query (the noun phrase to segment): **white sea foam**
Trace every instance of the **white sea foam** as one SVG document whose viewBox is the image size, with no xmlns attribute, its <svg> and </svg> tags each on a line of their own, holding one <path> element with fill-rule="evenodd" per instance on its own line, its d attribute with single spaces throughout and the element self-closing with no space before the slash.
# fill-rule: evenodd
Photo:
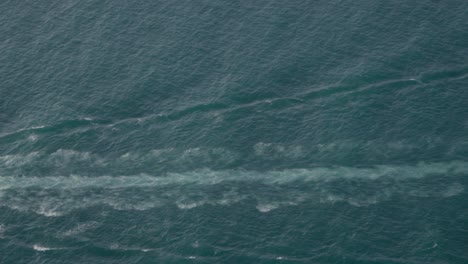
<svg viewBox="0 0 468 264">
<path fill-rule="evenodd" d="M 202 206 L 206 205 L 221 206 L 225 206 L 237 203 L 243 200 L 248 197 L 246 195 L 229 193 L 230 192 L 226 193 L 223 193 L 222 198 L 218 199 L 211 199 L 207 197 L 200 199 L 195 199 L 187 197 L 183 197 L 183 199 L 180 199 L 175 202 L 176 206 L 180 209 L 191 209 Z"/>
<path fill-rule="evenodd" d="M 17 167 L 22 166 L 31 162 L 37 159 L 37 157 L 41 154 L 38 152 L 32 152 L 25 155 L 10 155 L 0 156 L 0 164 L 4 165 L 6 167 Z"/>
<path fill-rule="evenodd" d="M 38 137 L 37 135 L 33 134 L 32 134 L 28 136 L 28 140 L 33 142 L 36 141 L 37 141 Z"/>
<path fill-rule="evenodd" d="M 28 128 L 31 129 L 40 129 L 46 127 L 43 125 L 39 125 L 41 126 L 35 126 Z"/>
<path fill-rule="evenodd" d="M 279 208 L 279 205 L 277 204 L 260 204 L 256 206 L 256 207 L 258 211 L 263 213 L 270 212 L 272 210 Z"/>
<path fill-rule="evenodd" d="M 60 149 L 50 155 L 47 160 L 49 164 L 53 164 L 61 166 L 63 166 L 63 164 L 68 164 L 72 162 L 89 161 L 95 161 L 99 159 L 96 157 L 92 157 L 92 154 L 88 152 L 82 152 L 73 150 L 61 149 Z"/>
<path fill-rule="evenodd" d="M 180 209 L 192 209 L 205 204 L 206 203 L 202 201 L 200 202 L 194 202 L 188 203 L 180 202 L 176 202 L 177 207 Z"/>
<path fill-rule="evenodd" d="M 53 209 L 42 208 L 38 208 L 40 209 L 35 211 L 38 215 L 39 214 L 49 217 L 58 217 L 62 215 L 62 213 L 57 211 Z"/>
<path fill-rule="evenodd" d="M 443 198 L 455 196 L 463 192 L 463 186 L 455 184 L 446 186 L 442 191 L 437 188 L 428 188 L 428 186 L 401 185 L 378 188 L 366 194 L 362 194 L 357 190 L 348 190 L 348 193 L 337 194 L 332 184 L 319 184 L 311 186 L 306 191 L 288 187 L 280 189 L 274 188 L 281 192 L 254 192 L 247 190 L 237 195 L 233 194 L 225 195 L 231 191 L 226 191 L 222 193 L 212 194 L 205 188 L 199 188 L 188 190 L 174 186 L 170 191 L 159 191 L 154 196 L 154 190 L 148 189 L 142 189 L 130 196 L 125 189 L 97 189 L 93 190 L 73 189 L 51 189 L 47 190 L 27 189 L 19 189 L 7 194 L 0 202 L 0 206 L 5 206 L 23 212 L 34 212 L 46 217 L 56 217 L 63 216 L 75 210 L 101 205 L 108 205 L 117 210 L 148 210 L 156 207 L 155 203 L 159 206 L 174 204 L 181 210 L 189 210 L 208 205 L 213 206 L 230 206 L 242 201 L 249 203 L 254 200 L 258 201 L 256 205 L 252 203 L 260 213 L 266 213 L 287 206 L 295 206 L 303 203 L 314 204 L 324 204 L 346 203 L 352 206 L 361 207 L 371 206 L 396 196 L 401 197 L 413 197 L 426 198 L 430 197 Z M 64 236 L 77 234 L 90 228 L 94 228 L 94 223 L 78 226 L 65 232 Z M 160 201 L 165 198 L 165 202 Z"/>
<path fill-rule="evenodd" d="M 109 245 L 108 249 L 114 250 L 127 251 L 139 251 L 143 252 L 156 251 L 156 249 L 148 248 L 144 248 L 128 247 L 121 245 L 117 243 L 113 243 Z"/>
<path fill-rule="evenodd" d="M 345 200 L 346 199 L 338 195 L 334 194 L 327 194 L 322 197 L 320 197 L 320 202 L 325 203 L 331 203 L 333 204 L 337 202 L 340 202 Z"/>
<path fill-rule="evenodd" d="M 373 153 L 388 156 L 414 151 L 416 144 L 403 140 L 381 143 L 361 141 L 339 141 L 314 145 L 306 147 L 298 145 L 259 142 L 252 146 L 252 153 L 242 153 L 224 148 L 199 147 L 186 149 L 182 148 L 171 148 L 155 149 L 147 151 L 134 151 L 123 154 L 119 157 L 111 157 L 95 153 L 70 149 L 59 149 L 51 154 L 43 151 L 27 153 L 22 153 L 0 156 L 0 174 L 14 174 L 19 175 L 23 174 L 26 167 L 40 167 L 52 172 L 67 175 L 79 169 L 85 174 L 92 174 L 97 171 L 125 171 L 125 168 L 133 168 L 133 172 L 147 172 L 152 168 L 164 167 L 168 169 L 175 168 L 179 170 L 192 170 L 221 165 L 225 167 L 240 160 L 242 156 L 253 154 L 255 159 L 266 160 L 276 160 L 281 161 L 315 157 L 326 160 L 332 158 L 330 154 L 346 155 L 356 150 L 365 150 L 365 153 Z M 440 144 L 440 139 L 432 138 L 425 142 L 426 146 L 434 143 Z M 27 140 L 32 141 L 41 140 L 40 135 L 31 134 Z M 467 148 L 452 147 L 452 155 L 462 151 Z M 384 169 L 386 165 L 382 165 L 370 169 Z M 343 167 L 329 168 L 335 170 L 344 169 Z M 395 166 L 390 166 L 393 171 Z M 317 168 L 313 173 L 317 174 Z"/>
<path fill-rule="evenodd" d="M 50 248 L 39 245 L 38 244 L 34 244 L 33 247 L 34 250 L 42 252 L 46 251 L 55 250 L 58 248 Z"/>
<path fill-rule="evenodd" d="M 442 163 L 420 163 L 413 165 L 382 165 L 366 168 L 340 167 L 323 167 L 308 169 L 290 169 L 278 171 L 270 171 L 264 172 L 237 170 L 214 171 L 208 169 L 192 171 L 184 173 L 168 173 L 164 176 L 155 176 L 144 174 L 129 176 L 104 176 L 92 177 L 75 175 L 67 176 L 26 177 L 14 176 L 0 176 L 0 189 L 18 189 L 34 187 L 49 189 L 102 188 L 110 189 L 115 188 L 146 187 L 192 184 L 205 185 L 211 185 L 229 181 L 248 182 L 256 181 L 268 184 L 275 184 L 279 185 L 294 182 L 328 181 L 344 179 L 360 179 L 375 180 L 381 178 L 398 179 L 419 178 L 436 175 L 459 174 L 468 175 L 468 162 L 457 161 Z"/>
<path fill-rule="evenodd" d="M 0 224 L 0 238 L 3 238 L 6 231 L 6 227 L 2 224 Z"/>
<path fill-rule="evenodd" d="M 95 229 L 96 228 L 100 225 L 99 223 L 94 221 L 89 221 L 91 222 L 87 222 L 79 224 L 71 229 L 64 232 L 63 235 L 66 236 L 72 236 L 80 234 L 89 230 Z"/>
<path fill-rule="evenodd" d="M 258 211 L 264 213 L 272 211 L 282 207 L 289 206 L 294 206 L 299 204 L 305 201 L 309 198 L 310 199 L 313 195 L 309 197 L 306 197 L 302 194 L 293 193 L 289 193 L 289 194 L 281 196 L 282 199 L 287 199 L 289 200 L 273 201 L 268 201 L 267 199 L 258 197 L 260 198 L 257 199 L 262 200 L 257 204 L 256 208 Z"/>
<path fill-rule="evenodd" d="M 252 204 L 259 212 L 266 213 L 285 206 L 291 206 L 303 203 L 347 203 L 353 206 L 370 206 L 390 199 L 395 196 L 431 197 L 448 198 L 464 193 L 465 187 L 457 181 L 435 186 L 428 181 L 429 185 L 422 185 L 413 181 L 423 177 L 444 177 L 451 174 L 461 178 L 468 174 L 467 162 L 459 162 L 436 163 L 396 166 L 384 165 L 368 168 L 339 167 L 306 169 L 296 169 L 263 172 L 234 170 L 226 171 L 201 170 L 184 173 L 170 173 L 162 177 L 148 175 L 87 177 L 83 176 L 55 177 L 20 177 L 4 176 L 0 177 L 0 205 L 24 212 L 34 212 L 46 217 L 61 217 L 74 210 L 96 206 L 109 206 L 117 210 L 148 210 L 173 204 L 184 211 L 204 206 L 228 206 L 241 202 L 258 201 Z M 351 179 L 363 180 L 371 186 L 364 194 L 355 186 L 345 183 Z M 257 192 L 241 186 L 249 186 L 250 183 L 270 185 L 271 191 Z M 386 182 L 394 180 L 394 184 L 387 184 L 380 186 L 379 182 L 372 183 L 380 178 Z M 303 184 L 308 184 L 308 188 L 304 190 L 294 187 Z M 346 188 L 343 192 L 335 188 L 338 184 Z M 76 230 L 69 231 L 70 235 L 80 230 L 78 226 Z"/>
<path fill-rule="evenodd" d="M 44 125 L 40 125 L 38 126 L 34 126 L 20 129 L 17 131 L 16 132 L 16 133 L 19 132 L 31 130 L 41 129 L 45 127 Z"/>
</svg>

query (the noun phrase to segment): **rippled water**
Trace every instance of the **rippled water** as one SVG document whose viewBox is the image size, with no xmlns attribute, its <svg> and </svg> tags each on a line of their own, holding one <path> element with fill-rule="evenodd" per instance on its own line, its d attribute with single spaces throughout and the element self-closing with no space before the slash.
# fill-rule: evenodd
<svg viewBox="0 0 468 264">
<path fill-rule="evenodd" d="M 0 196 L 0 263 L 468 263 L 468 52 L 468 2 L 464 1 L 222 1 L 42 1 L 3 1 L 0 5 Z"/>
</svg>

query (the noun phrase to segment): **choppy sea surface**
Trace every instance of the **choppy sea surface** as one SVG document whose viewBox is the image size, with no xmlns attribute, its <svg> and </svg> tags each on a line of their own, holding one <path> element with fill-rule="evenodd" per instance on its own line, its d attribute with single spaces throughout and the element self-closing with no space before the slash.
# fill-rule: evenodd
<svg viewBox="0 0 468 264">
<path fill-rule="evenodd" d="M 198 1 L 120 0 L 9 1 L 0 1 L 0 263 L 217 263 L 468 263 L 468 0 L 383 1 L 342 1 L 202 0 Z"/>
</svg>

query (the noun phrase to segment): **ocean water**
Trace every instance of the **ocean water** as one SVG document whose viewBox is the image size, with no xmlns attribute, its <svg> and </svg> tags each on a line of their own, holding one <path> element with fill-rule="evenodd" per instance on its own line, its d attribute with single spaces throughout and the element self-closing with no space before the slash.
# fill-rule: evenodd
<svg viewBox="0 0 468 264">
<path fill-rule="evenodd" d="M 340 1 L 202 0 L 198 1 L 118 0 L 9 1 L 0 1 L 0 263 L 407 263 L 468 263 L 468 0 L 383 1 Z"/>
</svg>

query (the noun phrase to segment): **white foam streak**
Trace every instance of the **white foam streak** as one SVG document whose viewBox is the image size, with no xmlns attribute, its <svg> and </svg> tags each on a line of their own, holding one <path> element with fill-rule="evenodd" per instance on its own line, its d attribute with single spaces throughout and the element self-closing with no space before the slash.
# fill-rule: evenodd
<svg viewBox="0 0 468 264">
<path fill-rule="evenodd" d="M 0 178 L 0 205 L 22 212 L 34 212 L 46 217 L 61 217 L 75 210 L 96 206 L 108 206 L 115 210 L 146 210 L 168 206 L 175 206 L 182 210 L 191 210 L 205 206 L 228 206 L 242 202 L 250 203 L 261 213 L 267 213 L 285 207 L 295 206 L 304 203 L 324 203 L 328 204 L 343 203 L 358 207 L 369 206 L 397 197 L 410 197 L 447 199 L 465 192 L 465 186 L 460 178 L 468 175 L 468 162 L 454 161 L 443 163 L 424 163 L 396 166 L 384 165 L 367 168 L 337 167 L 258 172 L 254 171 L 231 170 L 226 171 L 201 170 L 184 173 L 171 173 L 160 177 L 148 175 L 122 176 L 115 177 L 109 176 L 92 177 L 80 176 L 20 177 L 4 176 Z M 78 234 L 96 226 L 83 225 L 68 231 L 64 235 Z M 354 184 L 347 184 L 359 180 L 359 184 L 370 185 L 364 193 Z M 450 176 L 450 181 L 440 185 L 435 177 L 445 177 Z M 257 183 L 264 184 L 265 191 L 249 188 Z M 423 177 L 434 177 L 423 184 L 418 180 Z M 296 188 L 304 183 L 307 188 Z M 334 188 L 340 186 L 345 188 Z"/>
<path fill-rule="evenodd" d="M 34 250 L 37 251 L 43 252 L 45 251 L 56 250 L 59 248 L 50 248 L 46 247 L 36 244 L 34 244 L 33 247 Z"/>
<path fill-rule="evenodd" d="M 434 175 L 459 174 L 468 174 L 468 162 L 454 161 L 443 163 L 419 163 L 415 165 L 403 165 L 399 166 L 381 165 L 368 168 L 338 167 L 326 167 L 307 169 L 291 169 L 279 171 L 268 171 L 264 172 L 235 170 L 215 171 L 206 169 L 182 173 L 169 173 L 164 176 L 154 176 L 146 174 L 127 176 L 105 176 L 91 177 L 74 175 L 70 176 L 26 177 L 0 176 L 0 190 L 28 188 L 63 189 L 86 188 L 101 188 L 110 189 L 114 188 L 151 187 L 169 185 L 184 185 L 188 184 L 211 185 L 232 181 L 236 182 L 255 181 L 270 184 L 285 184 L 293 182 L 329 181 L 343 179 L 363 179 L 374 180 L 385 177 L 394 179 L 419 178 Z"/>
<path fill-rule="evenodd" d="M 4 236 L 5 230 L 6 232 L 6 227 L 2 224 L 0 224 L 0 238 L 3 238 Z"/>
</svg>

